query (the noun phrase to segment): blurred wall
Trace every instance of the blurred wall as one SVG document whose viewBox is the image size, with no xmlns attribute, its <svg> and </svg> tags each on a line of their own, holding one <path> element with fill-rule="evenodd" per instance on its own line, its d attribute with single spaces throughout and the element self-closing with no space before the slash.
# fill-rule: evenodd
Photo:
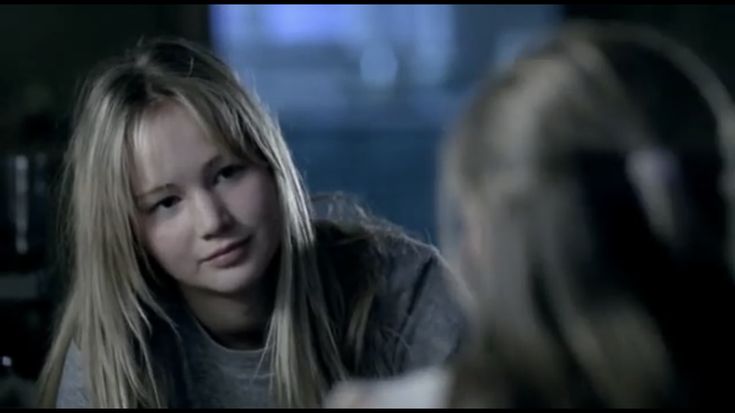
<svg viewBox="0 0 735 413">
<path fill-rule="evenodd" d="M 424 241 L 436 242 L 436 221 L 435 196 L 438 144 L 476 82 L 490 69 L 506 64 L 530 41 L 556 26 L 563 17 L 559 5 L 328 5 L 316 7 L 305 5 L 227 5 L 212 7 L 212 45 L 277 116 L 298 166 L 311 193 L 345 191 L 357 197 L 362 206 L 402 227 Z"/>
</svg>

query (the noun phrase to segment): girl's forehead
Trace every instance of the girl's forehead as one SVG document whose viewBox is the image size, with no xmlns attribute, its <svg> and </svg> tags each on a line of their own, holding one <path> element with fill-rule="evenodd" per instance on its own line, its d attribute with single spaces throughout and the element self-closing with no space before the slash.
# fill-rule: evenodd
<svg viewBox="0 0 735 413">
<path fill-rule="evenodd" d="M 233 152 L 232 147 L 235 142 L 227 142 L 227 139 L 210 130 L 192 110 L 185 105 L 175 102 L 166 102 L 150 108 L 142 113 L 133 128 L 130 144 L 133 172 L 139 182 L 169 180 L 185 174 L 194 173 L 209 161 L 218 156 L 223 159 L 243 157 Z M 245 160 L 251 161 L 247 155 Z"/>
<path fill-rule="evenodd" d="M 208 127 L 194 110 L 180 103 L 173 101 L 164 101 L 153 105 L 142 111 L 135 121 L 132 130 L 132 136 L 129 137 L 133 151 L 137 153 L 151 153 L 161 149 L 173 149 L 182 144 L 195 142 L 203 145 L 215 143 L 211 132 Z"/>
<path fill-rule="evenodd" d="M 188 111 L 180 105 L 168 104 L 148 111 L 142 114 L 132 134 L 131 141 L 131 149 L 134 166 L 138 174 L 154 175 L 151 179 L 156 179 L 155 175 L 168 175 L 172 169 L 179 170 L 185 167 L 196 167 L 203 158 L 212 158 L 222 151 L 208 138 L 208 134 Z"/>
</svg>

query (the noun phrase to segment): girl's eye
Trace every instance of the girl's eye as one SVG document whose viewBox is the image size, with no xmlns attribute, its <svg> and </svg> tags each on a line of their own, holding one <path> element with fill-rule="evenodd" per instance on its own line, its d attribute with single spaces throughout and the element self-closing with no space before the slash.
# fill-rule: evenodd
<svg viewBox="0 0 735 413">
<path fill-rule="evenodd" d="M 175 206 L 181 200 L 175 196 L 169 196 L 164 198 L 155 204 L 150 208 L 149 212 L 155 212 L 158 210 L 164 210 L 169 209 Z"/>
<path fill-rule="evenodd" d="M 216 177 L 216 181 L 224 180 L 228 180 L 233 178 L 239 175 L 245 168 L 241 165 L 234 164 L 223 167 L 218 173 Z"/>
</svg>

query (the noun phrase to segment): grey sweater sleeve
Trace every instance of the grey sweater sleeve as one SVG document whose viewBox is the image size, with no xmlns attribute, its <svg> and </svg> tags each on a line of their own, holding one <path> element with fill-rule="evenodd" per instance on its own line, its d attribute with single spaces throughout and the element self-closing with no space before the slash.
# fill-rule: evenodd
<svg viewBox="0 0 735 413">
<path fill-rule="evenodd" d="M 421 368 L 446 364 L 459 349 L 466 330 L 466 319 L 462 309 L 449 285 L 447 278 L 447 269 L 435 248 L 418 243 L 414 245 L 403 245 L 393 249 L 390 270 L 387 276 L 387 288 L 379 295 L 375 314 L 380 338 L 377 346 L 373 346 L 372 359 L 383 359 L 389 366 L 388 370 L 393 374 L 399 374 Z"/>
<path fill-rule="evenodd" d="M 72 341 L 67 352 L 57 394 L 56 403 L 56 408 L 86 408 L 90 407 L 88 393 L 85 384 L 82 362 L 81 352 L 76 344 Z"/>
<path fill-rule="evenodd" d="M 400 340 L 397 349 L 397 360 L 400 371 L 410 371 L 421 368 L 445 364 L 459 349 L 464 334 L 465 320 L 461 308 L 447 282 L 447 270 L 437 253 L 431 248 L 431 253 L 419 268 L 414 285 L 403 293 L 403 297 L 406 302 L 406 316 L 400 327 Z"/>
</svg>

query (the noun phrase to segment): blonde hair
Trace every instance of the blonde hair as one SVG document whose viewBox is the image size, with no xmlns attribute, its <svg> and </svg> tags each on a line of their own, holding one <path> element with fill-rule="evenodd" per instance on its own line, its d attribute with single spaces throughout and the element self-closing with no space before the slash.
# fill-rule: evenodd
<svg viewBox="0 0 735 413">
<path fill-rule="evenodd" d="M 57 333 L 41 376 L 40 401 L 43 406 L 54 406 L 65 357 L 73 340 L 80 348 L 92 407 L 167 406 L 167 391 L 156 376 L 149 340 L 153 328 L 152 316 L 170 323 L 152 288 L 154 274 L 134 230 L 130 176 L 131 164 L 130 146 L 144 113 L 157 103 L 174 102 L 187 108 L 217 142 L 236 155 L 266 163 L 275 178 L 284 222 L 281 240 L 275 303 L 265 345 L 272 348 L 272 363 L 278 401 L 285 406 L 316 406 L 330 382 L 344 377 L 345 370 L 324 295 L 326 290 L 317 271 L 314 228 L 305 190 L 277 124 L 268 116 L 254 96 L 245 91 L 232 71 L 215 56 L 191 43 L 175 39 L 157 39 L 137 45 L 131 53 L 106 65 L 86 83 L 76 111 L 75 126 L 67 157 L 65 186 L 70 188 L 67 232 L 72 249 L 71 290 L 63 307 Z M 366 318 L 356 314 L 356 321 Z M 350 331 L 364 331 L 357 326 Z"/>
<path fill-rule="evenodd" d="M 665 98 L 652 97 L 652 103 L 639 100 L 634 85 L 637 67 L 622 66 L 646 57 L 671 68 L 678 82 L 668 100 L 689 105 L 704 115 L 697 124 L 695 145 L 712 146 L 714 163 L 723 155 L 726 170 L 732 168 L 733 106 L 724 86 L 696 56 L 676 43 L 648 29 L 626 26 L 579 23 L 569 26 L 515 63 L 511 69 L 487 80 L 455 128 L 444 149 L 440 214 L 442 242 L 445 254 L 456 264 L 476 330 L 474 345 L 458 366 L 451 404 L 462 406 L 508 406 L 523 402 L 557 407 L 599 402 L 606 406 L 655 406 L 670 402 L 675 365 L 659 320 L 623 279 L 628 268 L 607 256 L 609 267 L 599 260 L 612 249 L 599 248 L 599 221 L 589 226 L 587 214 L 614 209 L 605 205 L 589 205 L 588 190 L 601 182 L 588 183 L 580 172 L 580 154 L 594 161 L 584 171 L 602 171 L 607 161 L 630 160 L 633 153 L 682 154 L 694 137 L 675 129 L 676 136 L 660 136 L 660 119 L 654 119 L 650 110 L 660 110 Z M 707 236 L 693 237 L 681 220 L 656 220 L 687 199 L 672 185 L 673 194 L 652 194 L 629 177 L 619 180 L 615 174 L 614 182 L 630 181 L 641 203 L 656 198 L 642 214 L 637 228 L 627 232 L 627 242 L 650 242 L 645 250 L 634 252 L 654 262 L 671 265 L 664 250 L 680 254 L 682 242 L 695 254 L 707 250 Z M 715 262 L 733 257 L 729 250 L 717 244 L 705 256 Z M 664 268 L 638 266 L 631 271 L 647 280 Z M 702 274 L 701 284 L 714 285 L 717 274 Z M 669 121 L 680 127 L 687 120 L 674 118 Z M 628 212 L 611 211 L 606 218 Z M 619 169 L 618 162 L 606 172 Z"/>
</svg>

